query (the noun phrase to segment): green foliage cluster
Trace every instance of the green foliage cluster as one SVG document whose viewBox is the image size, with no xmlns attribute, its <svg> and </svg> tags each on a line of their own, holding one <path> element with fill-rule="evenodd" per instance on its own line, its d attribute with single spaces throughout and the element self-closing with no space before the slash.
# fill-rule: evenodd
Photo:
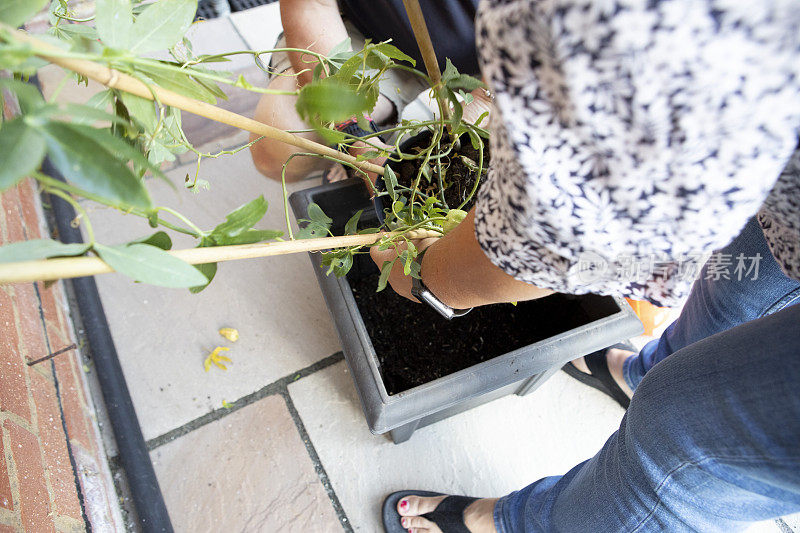
<svg viewBox="0 0 800 533">
<path fill-rule="evenodd" d="M 115 269 L 140 282 L 202 290 L 216 274 L 216 263 L 193 267 L 166 253 L 173 244 L 165 231 L 114 247 L 96 242 L 89 217 L 77 199 L 82 198 L 149 220 L 150 226 L 193 236 L 199 247 L 254 243 L 281 237 L 282 231 L 255 228 L 268 210 L 263 196 L 242 205 L 211 230 L 202 230 L 174 208 L 155 205 L 146 185 L 153 178 L 166 180 L 160 165 L 189 150 L 197 157 L 199 171 L 201 159 L 239 152 L 252 144 L 215 154 L 200 152 L 188 142 L 182 126 L 180 111 L 162 104 L 154 93 L 153 101 L 113 89 L 102 90 L 83 105 L 58 102 L 59 90 L 71 79 L 84 84 L 89 80 L 69 72 L 47 102 L 35 87 L 25 81 L 46 63 L 39 55 L 91 60 L 127 74 L 152 87 L 158 86 L 207 103 L 227 98 L 220 86 L 227 85 L 259 93 L 278 92 L 252 86 L 241 77 L 207 66 L 227 62 L 234 55 L 247 54 L 264 70 L 260 57 L 275 50 L 245 50 L 213 55 L 196 55 L 185 35 L 194 18 L 198 0 L 97 0 L 94 16 L 78 20 L 65 0 L 52 0 L 49 5 L 50 30 L 44 38 L 54 49 L 41 50 L 19 39 L 9 27 L 18 27 L 45 7 L 48 0 L 2 0 L 0 8 L 0 67 L 14 76 L 0 78 L 0 95 L 12 93 L 20 104 L 21 114 L 0 123 L 0 153 L 5 158 L 0 168 L 0 193 L 29 175 L 36 179 L 43 191 L 71 203 L 86 231 L 86 245 L 63 244 L 53 240 L 30 241 L 0 246 L 0 262 L 96 254 Z M 314 60 L 313 81 L 296 92 L 279 92 L 297 95 L 297 112 L 328 142 L 344 149 L 358 140 L 374 147 L 359 157 L 360 161 L 381 156 L 394 160 L 423 159 L 419 174 L 411 187 L 400 186 L 388 166 L 384 178 L 385 188 L 372 193 L 390 199 L 385 228 L 399 231 L 401 235 L 380 241 L 382 249 L 402 240 L 410 246 L 397 257 L 409 275 L 418 275 L 417 250 L 405 235 L 415 229 L 429 229 L 445 234 L 462 215 L 461 206 L 448 206 L 443 198 L 426 196 L 419 185 L 436 180 L 446 186 L 448 159 L 464 134 L 482 156 L 473 164 L 479 177 L 483 167 L 483 143 L 488 134 L 483 128 L 462 121 L 462 104 L 471 100 L 470 91 L 482 85 L 480 81 L 458 72 L 448 60 L 441 86 L 433 88 L 454 111 L 450 120 L 406 121 L 383 133 L 396 134 L 394 150 L 388 151 L 372 143 L 377 133 L 358 138 L 333 129 L 335 122 L 370 113 L 378 98 L 378 81 L 390 68 L 410 71 L 430 82 L 428 76 L 416 69 L 414 60 L 388 42 L 366 43 L 362 50 L 353 51 L 348 38 L 325 57 L 312 51 L 287 48 L 281 50 L 301 52 Z M 362 249 L 354 247 L 324 253 L 323 262 L 330 274 L 345 275 Z M 331 221 L 318 206 L 311 205 L 306 225 L 297 238 L 329 236 Z M 424 130 L 432 131 L 432 142 L 418 153 L 404 153 L 398 148 L 402 140 Z M 47 156 L 67 182 L 49 177 L 38 170 Z M 358 229 L 360 212 L 346 224 L 346 234 L 378 232 L 379 228 Z M 187 174 L 185 186 L 195 193 L 211 185 L 196 174 L 193 180 Z M 289 225 L 288 204 L 285 195 L 283 200 L 289 238 L 295 238 Z M 363 129 L 369 129 L 363 118 L 358 119 Z"/>
</svg>

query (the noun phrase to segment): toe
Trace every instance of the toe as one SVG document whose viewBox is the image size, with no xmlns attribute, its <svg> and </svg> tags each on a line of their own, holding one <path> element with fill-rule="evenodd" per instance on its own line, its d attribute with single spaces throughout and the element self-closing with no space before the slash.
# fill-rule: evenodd
<svg viewBox="0 0 800 533">
<path fill-rule="evenodd" d="M 446 496 L 431 497 L 407 496 L 399 501 L 397 507 L 398 513 L 402 516 L 416 516 L 433 511 Z"/>
<path fill-rule="evenodd" d="M 409 517 L 402 517 L 400 520 L 402 527 L 409 531 L 418 532 L 429 531 L 435 528 L 435 524 L 432 522 L 420 516 L 411 516 Z"/>
</svg>

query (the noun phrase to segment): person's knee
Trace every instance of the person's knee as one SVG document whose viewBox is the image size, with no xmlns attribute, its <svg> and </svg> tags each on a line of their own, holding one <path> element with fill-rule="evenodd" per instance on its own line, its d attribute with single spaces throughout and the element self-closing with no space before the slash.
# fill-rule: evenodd
<svg viewBox="0 0 800 533">
<path fill-rule="evenodd" d="M 305 178 L 320 165 L 315 161 L 309 161 L 305 158 L 293 158 L 284 170 L 284 165 L 298 149 L 288 144 L 264 137 L 250 147 L 251 154 L 254 164 L 260 173 L 271 179 L 280 181 L 283 174 L 287 182 L 294 182 Z M 309 128 L 296 113 L 294 104 L 296 100 L 295 96 L 283 94 L 264 94 L 259 101 L 254 116 L 255 120 L 281 130 L 301 130 Z M 291 91 L 298 88 L 291 69 L 277 77 L 270 82 L 268 88 L 281 91 Z M 251 133 L 250 142 L 255 141 L 259 136 Z"/>
</svg>

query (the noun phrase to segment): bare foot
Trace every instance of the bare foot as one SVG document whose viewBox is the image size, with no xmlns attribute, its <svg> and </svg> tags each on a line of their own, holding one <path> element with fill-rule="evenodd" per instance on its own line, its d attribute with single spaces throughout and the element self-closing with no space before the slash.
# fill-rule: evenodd
<svg viewBox="0 0 800 533">
<path fill-rule="evenodd" d="M 623 364 L 627 358 L 634 354 L 634 352 L 612 348 L 608 350 L 606 357 L 610 373 L 614 380 L 628 397 L 632 397 L 633 392 L 624 380 L 623 373 Z M 580 371 L 589 374 L 591 374 L 585 362 L 583 357 L 572 361 L 572 364 Z"/>
<path fill-rule="evenodd" d="M 411 533 L 442 533 L 442 530 L 434 523 L 419 515 L 433 511 L 446 496 L 432 497 L 428 498 L 415 496 L 408 496 L 398 501 L 397 510 L 400 515 L 401 525 Z M 498 499 L 479 499 L 469 505 L 464 511 L 464 523 L 471 533 L 496 533 L 493 516 L 494 506 Z"/>
</svg>

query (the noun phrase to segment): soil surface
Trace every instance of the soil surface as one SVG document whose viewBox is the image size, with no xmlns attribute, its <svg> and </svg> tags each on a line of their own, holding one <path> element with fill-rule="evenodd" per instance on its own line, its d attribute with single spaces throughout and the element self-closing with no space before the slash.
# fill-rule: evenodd
<svg viewBox="0 0 800 533">
<path fill-rule="evenodd" d="M 427 306 L 411 302 L 399 296 L 388 287 L 380 293 L 376 293 L 379 274 L 363 276 L 349 275 L 354 296 L 379 360 L 382 375 L 388 394 L 395 394 L 582 325 L 619 311 L 612 299 L 595 296 L 578 297 L 557 294 L 517 305 L 501 304 L 476 308 L 466 316 L 447 321 Z M 589 299 L 591 305 L 581 305 Z"/>
<path fill-rule="evenodd" d="M 462 135 L 459 149 L 454 151 L 447 159 L 443 160 L 443 181 L 446 187 L 444 195 L 448 208 L 458 208 L 465 199 L 469 197 L 477 176 L 477 166 L 479 162 L 479 153 L 471 144 L 468 135 Z M 422 159 L 400 161 L 391 165 L 395 171 L 399 184 L 411 188 L 418 174 Z M 419 190 L 429 196 L 433 195 L 439 197 L 439 189 L 437 173 L 438 167 L 435 162 L 429 162 L 431 180 L 429 184 L 424 175 L 420 181 Z M 485 177 L 489 159 L 489 143 L 485 141 L 482 176 Z M 468 211 L 474 204 L 477 198 L 476 193 L 462 209 Z M 428 146 L 430 135 L 424 135 L 424 141 L 420 143 L 424 148 Z M 404 146 L 404 151 L 412 153 L 420 149 Z"/>
</svg>

